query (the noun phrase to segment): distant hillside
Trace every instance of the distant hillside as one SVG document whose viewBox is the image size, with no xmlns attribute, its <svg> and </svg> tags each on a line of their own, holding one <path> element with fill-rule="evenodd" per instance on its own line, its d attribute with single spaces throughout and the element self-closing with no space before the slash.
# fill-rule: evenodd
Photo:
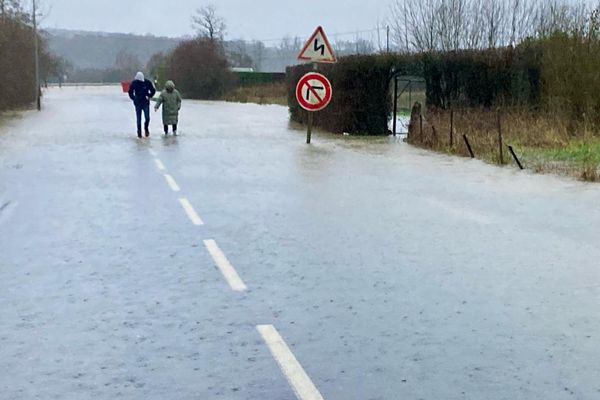
<svg viewBox="0 0 600 400">
<path fill-rule="evenodd" d="M 113 67 L 118 54 L 125 52 L 134 56 L 145 65 L 153 54 L 170 51 L 175 48 L 182 39 L 148 36 L 141 36 L 129 34 L 122 34 L 76 31 L 49 29 L 47 33 L 50 50 L 68 61 L 77 69 L 103 69 Z"/>
<path fill-rule="evenodd" d="M 130 70 L 132 66 L 143 69 L 154 54 L 173 50 L 185 38 L 172 38 L 127 34 L 48 29 L 46 35 L 51 52 L 67 60 L 73 67 L 69 78 L 84 82 L 96 82 L 115 81 L 115 79 L 125 79 L 121 71 Z M 266 72 L 284 72 L 287 66 L 295 64 L 297 55 L 302 43 L 297 39 L 285 39 L 277 46 L 267 47 L 263 42 L 238 40 L 226 41 L 224 45 L 226 54 L 231 67 L 250 67 L 257 71 Z"/>
</svg>

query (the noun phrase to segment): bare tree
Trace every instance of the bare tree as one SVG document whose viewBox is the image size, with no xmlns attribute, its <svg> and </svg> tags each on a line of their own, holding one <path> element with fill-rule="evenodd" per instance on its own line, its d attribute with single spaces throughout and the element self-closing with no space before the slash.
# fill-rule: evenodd
<svg viewBox="0 0 600 400">
<path fill-rule="evenodd" d="M 556 32 L 563 32 L 581 34 L 586 30 L 592 10 L 586 1 L 581 0 L 575 3 L 565 0 L 551 0 L 540 2 L 537 12 L 536 29 L 536 36 L 546 37 Z"/>
<path fill-rule="evenodd" d="M 468 3 L 466 14 L 466 19 L 464 35 L 464 47 L 470 49 L 478 49 L 483 46 L 484 38 L 484 31 L 485 21 L 483 12 L 483 8 L 486 0 L 473 0 Z"/>
<path fill-rule="evenodd" d="M 496 1 L 482 0 L 395 0 L 391 7 L 391 18 L 389 22 L 392 29 L 392 37 L 395 47 L 404 51 L 421 51 L 493 48 L 503 46 L 515 46 L 527 37 L 545 37 L 558 31 L 581 35 L 590 31 L 592 9 L 585 0 L 500 0 Z"/>
<path fill-rule="evenodd" d="M 257 71 L 263 71 L 263 66 L 265 59 L 266 48 L 265 44 L 261 41 L 253 41 L 250 46 L 250 51 L 251 57 L 254 62 L 254 66 Z"/>
<path fill-rule="evenodd" d="M 533 35 L 533 29 L 535 18 L 536 0 L 510 0 L 508 10 L 507 8 L 508 18 L 507 22 L 510 24 L 508 28 L 508 43 L 510 46 L 514 46 L 522 39 Z"/>
<path fill-rule="evenodd" d="M 216 7 L 213 3 L 203 7 L 202 7 L 196 11 L 196 15 L 192 17 L 192 25 L 199 37 L 205 37 L 211 40 L 223 40 L 226 29 L 226 24 L 223 18 L 217 14 Z"/>
<path fill-rule="evenodd" d="M 3 22 L 5 22 L 7 17 L 15 16 L 22 19 L 24 15 L 23 9 L 20 0 L 0 0 L 0 15 Z"/>
<path fill-rule="evenodd" d="M 457 50 L 463 46 L 464 38 L 464 29 L 466 9 L 466 0 L 441 0 L 438 6 L 438 10 L 437 14 L 439 22 L 437 25 L 439 38 L 441 49 L 446 51 L 451 50 Z"/>
</svg>

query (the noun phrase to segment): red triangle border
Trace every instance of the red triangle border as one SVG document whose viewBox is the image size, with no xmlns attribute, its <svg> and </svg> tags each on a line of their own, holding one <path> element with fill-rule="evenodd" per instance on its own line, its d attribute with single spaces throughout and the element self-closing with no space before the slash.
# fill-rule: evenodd
<svg viewBox="0 0 600 400">
<path fill-rule="evenodd" d="M 326 63 L 336 63 L 337 59 L 335 55 L 328 39 L 322 27 L 323 26 L 318 26 L 308 40 L 299 54 L 298 59 L 305 61 L 310 61 Z M 325 42 L 325 44 L 333 59 L 328 58 L 315 61 L 307 57 L 303 57 L 303 55 L 308 48 L 312 43 L 314 39 L 320 32 Z"/>
</svg>

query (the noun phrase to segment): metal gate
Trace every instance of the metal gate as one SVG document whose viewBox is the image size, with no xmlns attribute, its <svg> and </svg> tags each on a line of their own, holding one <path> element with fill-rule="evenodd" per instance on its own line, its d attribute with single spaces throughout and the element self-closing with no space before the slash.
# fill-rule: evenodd
<svg viewBox="0 0 600 400">
<path fill-rule="evenodd" d="M 393 107 L 392 133 L 395 137 L 398 132 L 398 115 L 404 115 L 410 118 L 410 113 L 415 102 L 420 102 L 424 107 L 426 98 L 426 82 L 422 77 L 405 75 L 405 74 L 399 73 L 393 74 L 391 79 Z"/>
</svg>

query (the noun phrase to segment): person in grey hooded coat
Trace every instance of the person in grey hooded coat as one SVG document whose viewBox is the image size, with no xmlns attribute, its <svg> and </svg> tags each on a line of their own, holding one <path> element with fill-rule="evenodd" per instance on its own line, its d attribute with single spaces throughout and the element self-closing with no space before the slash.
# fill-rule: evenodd
<svg viewBox="0 0 600 400">
<path fill-rule="evenodd" d="M 173 128 L 173 134 L 177 135 L 178 120 L 179 112 L 181 108 L 182 100 L 180 93 L 175 87 L 175 84 L 170 80 L 165 83 L 165 88 L 160 95 L 155 106 L 155 111 L 158 111 L 162 104 L 162 116 L 165 135 L 168 135 L 168 128 L 171 124 Z"/>
</svg>

